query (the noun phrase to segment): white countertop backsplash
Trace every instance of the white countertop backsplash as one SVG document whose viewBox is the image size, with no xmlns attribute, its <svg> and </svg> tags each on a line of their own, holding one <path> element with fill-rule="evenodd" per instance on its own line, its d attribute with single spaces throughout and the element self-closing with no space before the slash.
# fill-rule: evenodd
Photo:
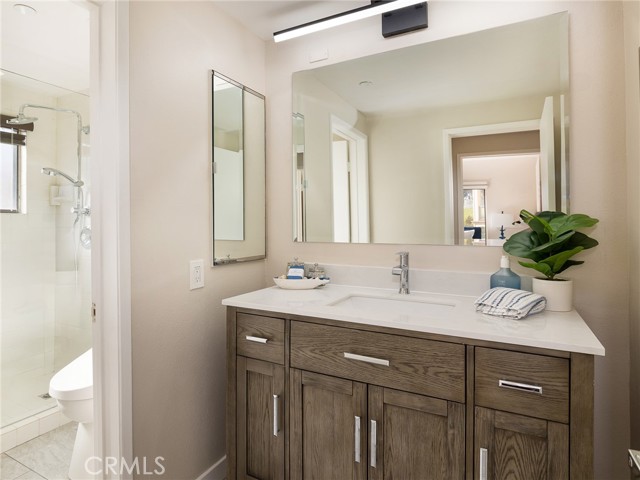
<svg viewBox="0 0 640 480">
<path fill-rule="evenodd" d="M 490 275 L 495 272 L 487 273 L 427 270 L 410 268 L 410 290 L 420 292 L 479 296 L 489 289 Z M 336 265 L 322 265 L 332 284 L 394 289 L 399 289 L 399 276 L 391 274 L 392 267 Z M 521 276 L 523 290 L 531 291 L 531 277 Z"/>
<path fill-rule="evenodd" d="M 312 290 L 288 290 L 272 287 L 225 299 L 222 305 L 280 313 L 323 318 L 341 321 L 473 339 L 604 356 L 604 348 L 577 312 L 555 312 L 545 311 L 520 320 L 509 319 L 480 314 L 475 311 L 474 300 L 489 288 L 489 274 L 432 271 L 411 269 L 411 295 L 398 295 L 398 277 L 391 275 L 390 268 L 323 265 L 332 283 Z M 443 302 L 454 306 L 449 312 L 430 315 L 412 315 L 400 314 L 392 310 L 370 311 L 365 312 L 330 305 L 352 295 L 383 297 L 395 300 L 410 299 L 420 301 Z"/>
</svg>

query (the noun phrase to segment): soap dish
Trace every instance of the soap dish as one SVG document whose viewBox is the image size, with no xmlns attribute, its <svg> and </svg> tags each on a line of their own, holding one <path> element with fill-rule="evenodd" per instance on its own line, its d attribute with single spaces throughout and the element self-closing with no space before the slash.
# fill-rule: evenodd
<svg viewBox="0 0 640 480">
<path fill-rule="evenodd" d="M 311 289 L 328 284 L 331 280 L 327 278 L 324 279 L 314 278 L 290 279 L 275 277 L 273 279 L 276 285 L 280 288 L 292 290 L 306 290 Z"/>
</svg>

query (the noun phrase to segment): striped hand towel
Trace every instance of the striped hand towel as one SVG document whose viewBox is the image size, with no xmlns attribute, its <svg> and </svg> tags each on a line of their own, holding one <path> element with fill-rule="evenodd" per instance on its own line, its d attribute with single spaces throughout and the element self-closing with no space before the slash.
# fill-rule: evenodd
<svg viewBox="0 0 640 480">
<path fill-rule="evenodd" d="M 546 300 L 543 296 L 526 291 L 515 289 L 500 287 L 496 287 L 487 291 L 475 301 L 476 311 L 490 315 L 498 316 L 507 318 L 518 319 L 543 311 L 546 306 Z"/>
</svg>

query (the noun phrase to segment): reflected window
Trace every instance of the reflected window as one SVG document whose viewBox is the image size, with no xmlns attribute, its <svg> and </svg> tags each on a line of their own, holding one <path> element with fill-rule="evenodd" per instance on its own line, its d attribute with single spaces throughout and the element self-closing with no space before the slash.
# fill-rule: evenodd
<svg viewBox="0 0 640 480">
<path fill-rule="evenodd" d="M 463 195 L 464 214 L 463 215 L 464 223 L 465 239 L 475 242 L 484 242 L 486 239 L 486 188 L 476 187 L 474 188 L 464 188 Z"/>
<path fill-rule="evenodd" d="M 19 130 L 3 127 L 0 130 L 0 211 L 3 213 L 20 213 L 21 209 L 21 191 L 22 161 L 24 141 L 25 137 L 17 132 Z"/>
</svg>

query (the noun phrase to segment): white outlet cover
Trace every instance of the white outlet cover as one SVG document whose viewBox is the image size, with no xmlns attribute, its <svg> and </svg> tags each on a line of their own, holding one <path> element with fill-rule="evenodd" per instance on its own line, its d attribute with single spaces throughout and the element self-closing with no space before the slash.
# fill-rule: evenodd
<svg viewBox="0 0 640 480">
<path fill-rule="evenodd" d="M 202 259 L 190 261 L 189 277 L 190 279 L 189 286 L 190 284 L 190 290 L 192 290 L 204 287 L 204 260 Z"/>
</svg>

